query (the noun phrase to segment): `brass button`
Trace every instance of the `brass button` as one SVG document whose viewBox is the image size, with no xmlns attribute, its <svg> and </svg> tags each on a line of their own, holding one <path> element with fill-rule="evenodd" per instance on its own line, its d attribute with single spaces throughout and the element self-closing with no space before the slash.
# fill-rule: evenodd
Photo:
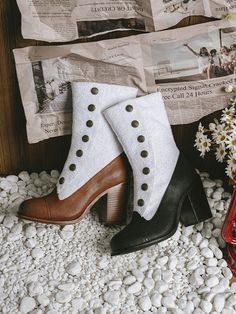
<svg viewBox="0 0 236 314">
<path fill-rule="evenodd" d="M 144 151 L 141 151 L 140 155 L 142 156 L 140 157 L 146 158 L 148 156 L 148 152 L 146 150 L 142 150 Z"/>
<path fill-rule="evenodd" d="M 65 178 L 63 177 L 62 176 L 59 180 L 59 184 L 63 184 L 65 182 Z"/>
<path fill-rule="evenodd" d="M 84 135 L 82 138 L 83 143 L 84 142 L 88 142 L 89 140 L 89 136 L 88 135 Z"/>
<path fill-rule="evenodd" d="M 93 125 L 93 121 L 92 120 L 88 120 L 86 123 L 87 128 L 88 127 L 92 127 Z"/>
<path fill-rule="evenodd" d="M 137 120 L 133 120 L 131 123 L 132 127 L 137 128 L 139 126 L 139 122 Z"/>
<path fill-rule="evenodd" d="M 150 169 L 148 167 L 144 167 L 143 170 L 143 174 L 147 175 L 148 174 L 150 173 Z"/>
<path fill-rule="evenodd" d="M 98 88 L 94 87 L 91 89 L 91 93 L 94 95 L 97 95 L 99 91 Z"/>
<path fill-rule="evenodd" d="M 142 135 L 141 135 L 137 137 L 138 142 L 143 143 L 145 141 L 145 137 Z"/>
<path fill-rule="evenodd" d="M 76 165 L 75 164 L 71 164 L 69 167 L 70 170 L 73 171 L 76 169 Z"/>
<path fill-rule="evenodd" d="M 144 191 L 147 191 L 148 189 L 148 184 L 144 183 L 141 185 L 141 189 Z"/>
<path fill-rule="evenodd" d="M 137 203 L 139 207 L 140 205 L 140 207 L 144 206 L 144 200 L 143 199 L 139 199 Z"/>
<path fill-rule="evenodd" d="M 81 157 L 83 155 L 83 151 L 81 150 L 77 150 L 76 152 L 76 156 L 79 157 Z"/>
<path fill-rule="evenodd" d="M 91 104 L 88 106 L 88 110 L 91 112 L 92 112 L 96 109 L 95 105 Z"/>
<path fill-rule="evenodd" d="M 133 106 L 131 105 L 127 105 L 125 109 L 126 109 L 127 112 L 132 112 L 133 110 Z"/>
</svg>

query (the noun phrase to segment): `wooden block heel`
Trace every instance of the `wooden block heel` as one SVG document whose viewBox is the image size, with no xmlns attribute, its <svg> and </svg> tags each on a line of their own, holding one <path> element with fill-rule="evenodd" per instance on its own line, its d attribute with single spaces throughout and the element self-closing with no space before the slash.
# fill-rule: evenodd
<svg viewBox="0 0 236 314">
<path fill-rule="evenodd" d="M 127 184 L 122 183 L 120 184 L 115 186 L 108 190 L 106 195 L 105 195 L 97 202 L 96 207 L 98 211 L 99 216 L 99 220 L 103 223 L 108 226 L 114 225 L 123 224 L 126 222 L 127 218 L 127 207 L 128 201 L 129 185 Z"/>
<path fill-rule="evenodd" d="M 182 204 L 180 221 L 186 226 L 188 226 L 193 225 L 208 219 L 212 217 L 212 215 L 205 193 L 202 185 L 201 178 L 197 177 L 186 196 Z"/>
</svg>

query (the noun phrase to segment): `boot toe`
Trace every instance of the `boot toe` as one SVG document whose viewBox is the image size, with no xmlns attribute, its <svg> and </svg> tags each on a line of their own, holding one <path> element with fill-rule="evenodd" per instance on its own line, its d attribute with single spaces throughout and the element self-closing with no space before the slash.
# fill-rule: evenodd
<svg viewBox="0 0 236 314">
<path fill-rule="evenodd" d="M 48 212 L 46 207 L 45 200 L 42 198 L 38 199 L 31 199 L 27 200 L 22 203 L 21 204 L 18 210 L 17 215 L 20 218 L 29 220 L 34 221 L 42 221 L 46 219 L 48 219 Z"/>
<path fill-rule="evenodd" d="M 130 253 L 139 250 L 141 246 L 148 242 L 148 240 L 145 233 L 141 230 L 135 231 L 137 230 L 132 230 L 127 226 L 121 231 L 112 238 L 110 244 L 113 257 L 114 255 L 118 255 Z"/>
</svg>

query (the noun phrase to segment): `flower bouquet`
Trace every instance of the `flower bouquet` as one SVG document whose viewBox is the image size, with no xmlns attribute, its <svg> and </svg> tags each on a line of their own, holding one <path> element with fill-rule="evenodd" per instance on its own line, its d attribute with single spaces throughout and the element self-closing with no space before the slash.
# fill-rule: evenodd
<svg viewBox="0 0 236 314">
<path fill-rule="evenodd" d="M 200 123 L 196 134 L 195 145 L 194 145 L 200 152 L 200 156 L 204 157 L 207 152 L 213 151 L 218 162 L 226 164 L 225 171 L 227 175 L 233 183 L 234 190 L 232 195 L 231 202 L 226 215 L 222 228 L 222 236 L 227 243 L 224 256 L 234 275 L 236 275 L 236 98 L 230 100 L 229 106 L 224 109 L 219 120 L 215 119 L 214 122 L 209 124 L 208 128 L 206 128 Z"/>
<path fill-rule="evenodd" d="M 209 124 L 208 128 L 206 128 L 200 123 L 196 134 L 195 145 L 194 145 L 200 152 L 200 156 L 204 157 L 206 153 L 211 150 L 213 151 L 218 162 L 226 162 L 226 173 L 232 180 L 236 171 L 236 98 L 230 100 L 230 105 L 223 110 L 220 119 L 220 121 L 214 118 L 214 122 Z"/>
</svg>

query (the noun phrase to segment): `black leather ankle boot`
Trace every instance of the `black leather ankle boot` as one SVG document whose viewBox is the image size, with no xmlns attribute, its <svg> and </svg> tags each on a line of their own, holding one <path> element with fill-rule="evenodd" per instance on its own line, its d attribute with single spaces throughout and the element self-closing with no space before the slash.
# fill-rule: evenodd
<svg viewBox="0 0 236 314">
<path fill-rule="evenodd" d="M 184 156 L 180 154 L 173 174 L 159 207 L 151 220 L 146 220 L 138 213 L 134 211 L 131 222 L 121 231 L 112 238 L 111 242 L 112 256 L 133 252 L 147 247 L 165 240 L 172 236 L 176 231 L 180 220 L 185 226 L 196 224 L 212 217 L 211 211 L 199 176 Z"/>
</svg>

